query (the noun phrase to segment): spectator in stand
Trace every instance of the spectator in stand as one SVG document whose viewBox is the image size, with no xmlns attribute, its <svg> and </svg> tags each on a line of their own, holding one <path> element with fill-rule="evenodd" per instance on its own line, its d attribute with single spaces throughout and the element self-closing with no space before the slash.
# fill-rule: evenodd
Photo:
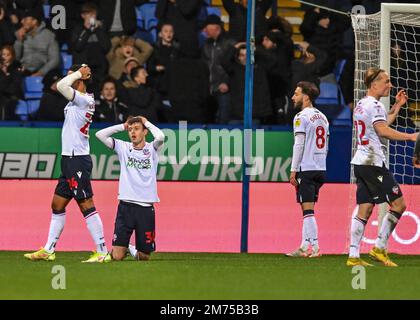
<svg viewBox="0 0 420 320">
<path fill-rule="evenodd" d="M 102 82 L 101 89 L 101 93 L 100 97 L 96 101 L 96 106 L 93 121 L 96 122 L 106 122 L 118 124 L 119 123 L 123 123 L 126 121 L 128 114 L 128 106 L 120 101 L 117 95 L 117 86 L 116 82 L 113 78 L 109 77 Z"/>
<path fill-rule="evenodd" d="M 300 31 L 304 37 L 304 41 L 307 42 L 328 54 L 327 58 L 321 68 L 320 73 L 321 77 L 333 72 L 337 58 L 339 41 L 340 41 L 343 33 L 348 26 L 348 20 L 344 20 L 336 14 L 336 15 L 331 14 L 327 11 L 317 8 L 313 8 L 306 11 L 303 22 L 300 27 Z M 306 81 L 310 81 L 307 78 Z"/>
<path fill-rule="evenodd" d="M 57 87 L 57 83 L 61 78 L 61 74 L 59 71 L 55 72 L 54 71 L 47 74 L 43 79 L 43 83 L 44 87 L 43 91 L 43 95 L 40 102 L 40 106 L 37 114 L 36 119 L 40 121 L 55 121 L 60 122 L 64 121 L 64 109 L 68 102 L 68 101 L 62 94 L 58 92 Z"/>
<path fill-rule="evenodd" d="M 231 119 L 230 123 L 237 124 L 243 121 L 245 86 L 245 71 L 247 52 L 245 43 L 241 42 L 230 48 L 223 59 L 222 64 L 230 77 L 231 97 Z M 272 67 L 276 61 L 266 61 L 260 65 L 260 60 L 270 58 L 267 56 L 261 55 L 261 51 L 257 49 L 255 53 L 254 76 L 253 109 L 253 120 L 257 123 L 266 123 L 272 121 L 273 114 L 270 99 L 270 94 L 266 68 Z"/>
<path fill-rule="evenodd" d="M 229 37 L 239 42 L 246 41 L 247 19 L 247 12 L 248 0 L 240 0 L 238 4 L 233 0 L 223 0 L 223 6 L 229 15 Z M 268 25 L 265 16 L 266 13 L 271 6 L 274 0 L 256 0 L 255 17 L 255 36 L 258 43 L 261 38 L 268 30 Z"/>
<path fill-rule="evenodd" d="M 291 63 L 294 59 L 294 44 L 292 38 L 293 32 L 292 25 L 284 18 L 280 16 L 272 16 L 267 20 L 268 26 L 269 31 L 279 32 L 279 36 L 281 39 L 281 50 L 285 52 L 289 67 L 291 66 Z"/>
<path fill-rule="evenodd" d="M 267 70 L 268 81 L 270 90 L 271 105 L 276 118 L 271 121 L 283 124 L 285 123 L 285 116 L 287 112 L 288 99 L 288 95 L 290 91 L 291 73 L 291 67 L 284 36 L 278 31 L 270 31 L 263 37 L 262 46 L 260 49 L 260 54 L 261 58 L 259 60 L 260 65 L 265 65 L 265 70 Z"/>
<path fill-rule="evenodd" d="M 15 109 L 17 102 L 22 96 L 22 78 L 20 70 L 20 63 L 15 60 L 15 53 L 13 47 L 9 45 L 3 46 L 0 51 L 0 120 L 12 120 L 16 118 L 15 113 Z"/>
<path fill-rule="evenodd" d="M 125 88 L 124 101 L 128 106 L 129 115 L 139 115 L 145 117 L 152 122 L 157 122 L 158 118 L 157 114 L 162 107 L 161 99 L 155 89 L 147 85 L 147 80 L 148 74 L 146 69 L 142 66 L 132 69 L 131 74 L 132 81 L 125 82 L 124 85 Z"/>
<path fill-rule="evenodd" d="M 8 14 L 9 12 L 10 19 L 15 28 L 18 29 L 21 21 L 24 17 L 26 11 L 33 11 L 41 18 L 40 22 L 42 22 L 44 19 L 43 7 L 42 7 L 44 0 L 6 0 L 7 8 Z"/>
<path fill-rule="evenodd" d="M 163 100 L 168 100 L 168 89 L 169 85 L 168 80 L 168 70 L 177 53 L 179 45 L 174 39 L 174 30 L 172 25 L 168 23 L 162 23 L 159 27 L 158 39 L 154 47 L 152 56 L 151 56 L 147 66 L 147 70 L 150 76 L 150 79 L 153 86 L 158 92 Z"/>
<path fill-rule="evenodd" d="M 204 30 L 208 37 L 204 44 L 202 51 L 202 56 L 207 63 L 209 69 L 210 93 L 212 97 L 216 100 L 217 104 L 216 122 L 222 124 L 227 124 L 230 118 L 230 99 L 229 76 L 226 72 L 221 63 L 223 57 L 229 49 L 230 47 L 234 45 L 234 41 L 226 37 L 220 17 L 216 15 L 209 15 L 205 22 Z"/>
<path fill-rule="evenodd" d="M 16 31 L 15 35 L 17 39 L 14 44 L 14 46 L 16 53 L 16 57 L 22 64 L 24 76 L 44 76 L 50 71 L 59 67 L 60 63 L 60 57 L 59 48 L 54 33 L 47 29 L 45 24 L 36 9 L 35 10 L 27 11 L 23 14 L 22 27 Z"/>
<path fill-rule="evenodd" d="M 327 58 L 327 54 L 323 51 L 312 45 L 306 42 L 298 42 L 297 44 L 301 50 L 302 56 L 301 58 L 292 62 L 292 84 L 291 88 L 295 88 L 298 82 L 302 81 L 306 81 L 314 83 L 319 89 L 320 81 L 321 69 L 325 62 Z"/>
<path fill-rule="evenodd" d="M 198 19 L 199 14 L 203 5 L 203 0 L 158 0 L 155 13 L 156 18 L 158 18 L 160 23 L 167 22 L 174 26 L 175 38 L 182 48 L 183 47 L 187 51 L 197 51 L 199 48 L 198 36 L 199 32 Z"/>
<path fill-rule="evenodd" d="M 121 76 L 117 81 L 117 87 L 122 86 L 124 82 L 128 81 L 132 81 L 131 76 L 131 70 L 137 67 L 141 66 L 138 59 L 134 57 L 129 57 L 131 58 L 127 58 L 124 62 L 124 70 L 121 75 Z"/>
<path fill-rule="evenodd" d="M 137 21 L 136 12 L 136 7 L 145 3 L 149 1 L 146 0 L 99 0 L 99 18 L 103 21 L 105 30 L 109 35 L 112 39 L 115 36 L 120 36 L 124 35 L 129 36 L 134 35 L 136 31 L 136 25 Z"/>
<path fill-rule="evenodd" d="M 14 29 L 9 17 L 8 14 L 5 3 L 2 1 L 0 1 L 0 47 L 2 47 L 5 45 L 13 45 L 13 44 L 15 40 L 14 33 Z"/>
<path fill-rule="evenodd" d="M 110 66 L 109 71 L 109 75 L 115 79 L 119 79 L 124 71 L 124 63 L 128 58 L 135 57 L 141 65 L 145 64 L 151 55 L 153 51 L 153 47 L 146 42 L 140 39 L 135 39 L 131 37 L 122 36 L 124 37 L 115 37 L 111 39 L 112 44 L 112 48 L 109 52 L 107 56 Z"/>
<path fill-rule="evenodd" d="M 111 48 L 111 42 L 106 32 L 102 26 L 101 22 L 97 20 L 97 5 L 91 1 L 82 5 L 82 9 L 81 16 L 84 21 L 80 23 L 74 28 L 72 36 L 73 60 L 73 64 L 87 64 L 91 68 L 93 77 L 89 89 L 98 94 L 101 81 L 108 74 L 108 63 L 106 57 L 106 55 Z"/>
<path fill-rule="evenodd" d="M 193 50 L 181 46 L 179 51 L 171 66 L 169 73 L 169 90 L 168 95 L 171 106 L 168 117 L 169 122 L 187 121 L 191 123 L 208 123 L 210 120 L 209 109 L 207 104 L 209 96 L 209 70 L 207 64 L 201 59 L 199 50 Z"/>
</svg>

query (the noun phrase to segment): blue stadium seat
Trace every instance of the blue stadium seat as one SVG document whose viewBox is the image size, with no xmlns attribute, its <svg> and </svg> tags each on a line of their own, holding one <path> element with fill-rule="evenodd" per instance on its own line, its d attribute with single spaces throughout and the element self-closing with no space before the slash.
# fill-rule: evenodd
<svg viewBox="0 0 420 320">
<path fill-rule="evenodd" d="M 157 20 L 155 16 L 155 13 L 156 3 L 145 3 L 138 7 L 142 20 L 144 20 L 144 26 L 147 30 L 150 28 L 149 25 L 155 23 L 156 26 L 157 24 Z"/>
<path fill-rule="evenodd" d="M 144 17 L 143 19 L 142 14 L 140 8 L 141 7 L 136 7 L 136 11 L 137 25 L 138 28 L 143 29 L 144 27 Z"/>
<path fill-rule="evenodd" d="M 43 7 L 44 15 L 45 19 L 49 19 L 50 17 L 50 5 L 46 4 L 44 4 Z"/>
<path fill-rule="evenodd" d="M 42 95 L 43 88 L 42 77 L 26 77 L 24 82 L 25 94 L 25 99 L 40 99 Z"/>
<path fill-rule="evenodd" d="M 216 15 L 220 17 L 221 15 L 221 9 L 217 7 L 206 6 L 208 7 L 206 7 L 207 13 L 207 15 L 211 15 L 212 14 Z"/>
<path fill-rule="evenodd" d="M 61 47 L 61 52 L 67 52 L 69 48 L 68 49 L 68 44 L 67 43 L 63 43 Z"/>
<path fill-rule="evenodd" d="M 18 100 L 18 102 L 16 106 L 15 113 L 15 114 L 19 116 L 21 120 L 28 120 L 28 106 L 26 102 L 27 101 L 22 100 Z"/>
<path fill-rule="evenodd" d="M 40 100 L 38 99 L 34 100 L 30 100 L 26 101 L 26 102 L 28 106 L 28 113 L 31 115 L 36 114 L 39 109 L 40 105 Z"/>
<path fill-rule="evenodd" d="M 146 23 L 145 28 L 147 29 L 145 30 L 150 30 L 155 27 L 157 27 L 158 23 L 158 19 L 156 18 L 152 18 L 150 19 L 145 21 Z"/>
<path fill-rule="evenodd" d="M 68 54 L 64 52 L 61 52 L 61 54 L 63 65 L 62 71 L 63 75 L 67 73 L 67 71 L 71 68 L 72 64 L 72 55 Z"/>
<path fill-rule="evenodd" d="M 326 82 L 321 82 L 320 85 L 320 95 L 316 101 L 317 106 L 318 105 L 338 105 L 339 103 L 339 90 L 337 84 Z"/>
<path fill-rule="evenodd" d="M 338 115 L 337 115 L 332 124 L 335 126 L 335 125 L 346 126 L 352 126 L 352 117 L 350 108 L 347 104 Z"/>
<path fill-rule="evenodd" d="M 348 60 L 342 59 L 337 62 L 333 72 L 336 80 L 337 82 L 338 83 L 340 79 L 345 65 L 347 61 Z"/>
</svg>

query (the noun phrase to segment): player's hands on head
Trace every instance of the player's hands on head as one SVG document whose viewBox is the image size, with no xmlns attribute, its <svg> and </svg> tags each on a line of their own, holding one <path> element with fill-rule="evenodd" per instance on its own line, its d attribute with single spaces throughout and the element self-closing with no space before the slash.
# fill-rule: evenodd
<svg viewBox="0 0 420 320">
<path fill-rule="evenodd" d="M 80 71 L 82 75 L 82 78 L 80 79 L 84 80 L 89 79 L 91 76 L 91 71 L 90 67 L 86 65 L 82 65 L 82 67 L 77 71 Z"/>
<path fill-rule="evenodd" d="M 144 117 L 142 116 L 138 116 L 136 117 L 140 118 L 143 124 L 144 126 L 145 124 L 148 120 Z"/>
</svg>

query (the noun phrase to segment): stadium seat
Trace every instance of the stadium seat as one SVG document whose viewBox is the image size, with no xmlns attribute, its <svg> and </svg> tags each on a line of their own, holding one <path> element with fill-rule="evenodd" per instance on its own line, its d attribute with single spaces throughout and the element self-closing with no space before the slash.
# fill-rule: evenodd
<svg viewBox="0 0 420 320">
<path fill-rule="evenodd" d="M 40 105 L 40 100 L 38 99 L 34 100 L 30 100 L 26 101 L 28 108 L 27 107 L 29 115 L 31 115 L 36 114 L 39 109 Z"/>
<path fill-rule="evenodd" d="M 320 95 L 316 101 L 317 106 L 318 105 L 338 105 L 339 103 L 339 90 L 337 84 L 332 83 L 328 82 L 321 82 L 320 85 Z"/>
<path fill-rule="evenodd" d="M 68 49 L 68 44 L 67 43 L 63 43 L 61 47 L 61 52 L 65 52 L 66 53 L 67 52 L 69 48 Z"/>
<path fill-rule="evenodd" d="M 50 5 L 46 4 L 43 5 L 43 10 L 45 19 L 49 19 L 50 17 Z"/>
<path fill-rule="evenodd" d="M 21 120 L 28 120 L 28 106 L 26 102 L 27 101 L 22 100 L 18 100 L 18 102 L 16 106 L 15 113 L 15 114 L 19 116 Z"/>
<path fill-rule="evenodd" d="M 150 30 L 155 27 L 157 27 L 158 23 L 158 19 L 156 18 L 152 18 L 150 19 L 145 21 L 146 23 L 145 28 L 147 29 L 145 30 Z"/>
<path fill-rule="evenodd" d="M 217 7 L 206 6 L 208 7 L 206 7 L 207 13 L 207 15 L 211 15 L 212 14 L 216 15 L 220 17 L 221 15 L 221 9 Z"/>
<path fill-rule="evenodd" d="M 24 93 L 25 99 L 40 99 L 42 95 L 43 88 L 42 77 L 26 77 L 24 81 L 24 87 L 25 95 Z"/>
<path fill-rule="evenodd" d="M 352 117 L 350 108 L 347 104 L 342 110 L 335 118 L 332 123 L 334 126 L 338 125 L 342 126 L 346 125 L 347 126 L 352 126 Z"/>
<path fill-rule="evenodd" d="M 72 64 L 72 55 L 68 54 L 64 52 L 61 52 L 61 55 L 63 64 L 62 71 L 63 75 L 67 73 L 67 71 L 71 68 Z"/>
<path fill-rule="evenodd" d="M 144 18 L 143 20 L 142 14 L 140 8 L 141 7 L 136 7 L 136 11 L 137 25 L 138 28 L 143 29 L 144 27 Z"/>
<path fill-rule="evenodd" d="M 345 65 L 347 61 L 348 60 L 342 59 L 337 62 L 333 72 L 336 80 L 337 82 L 338 83 L 340 79 Z"/>
<path fill-rule="evenodd" d="M 155 16 L 155 13 L 156 3 L 145 3 L 138 7 L 137 7 L 140 12 L 141 19 L 144 21 L 144 26 L 147 30 L 151 27 L 148 25 L 155 26 L 157 25 L 157 20 Z"/>
</svg>

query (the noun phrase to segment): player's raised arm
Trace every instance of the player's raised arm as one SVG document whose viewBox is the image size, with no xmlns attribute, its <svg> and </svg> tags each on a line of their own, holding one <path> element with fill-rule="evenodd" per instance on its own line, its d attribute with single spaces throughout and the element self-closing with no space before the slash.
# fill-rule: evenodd
<svg viewBox="0 0 420 320">
<path fill-rule="evenodd" d="M 379 121 L 374 124 L 374 128 L 377 134 L 381 137 L 386 138 L 390 140 L 397 141 L 416 141 L 418 134 L 419 133 L 408 133 L 400 132 L 389 127 L 385 121 Z"/>
<path fill-rule="evenodd" d="M 388 124 L 391 125 L 395 120 L 402 106 L 407 103 L 408 98 L 405 91 L 404 90 L 400 90 L 396 96 L 396 101 L 389 112 L 388 111 L 387 120 Z"/>
<path fill-rule="evenodd" d="M 110 149 L 114 149 L 114 143 L 115 143 L 113 138 L 111 138 L 112 135 L 122 131 L 126 131 L 126 124 L 118 124 L 120 125 L 116 125 L 100 130 L 95 134 L 98 139 Z"/>
<path fill-rule="evenodd" d="M 83 65 L 80 69 L 74 72 L 70 71 L 69 72 L 67 76 L 60 80 L 57 84 L 57 88 L 60 93 L 69 101 L 73 101 L 75 94 L 75 90 L 72 86 L 76 81 L 89 79 L 91 75 L 91 71 L 89 67 L 85 65 Z"/>
<path fill-rule="evenodd" d="M 140 117 L 142 120 L 144 125 L 152 134 L 154 138 L 153 143 L 154 148 L 158 151 L 163 145 L 165 137 L 164 133 L 157 127 L 155 126 L 145 118 L 144 117 Z"/>
</svg>

